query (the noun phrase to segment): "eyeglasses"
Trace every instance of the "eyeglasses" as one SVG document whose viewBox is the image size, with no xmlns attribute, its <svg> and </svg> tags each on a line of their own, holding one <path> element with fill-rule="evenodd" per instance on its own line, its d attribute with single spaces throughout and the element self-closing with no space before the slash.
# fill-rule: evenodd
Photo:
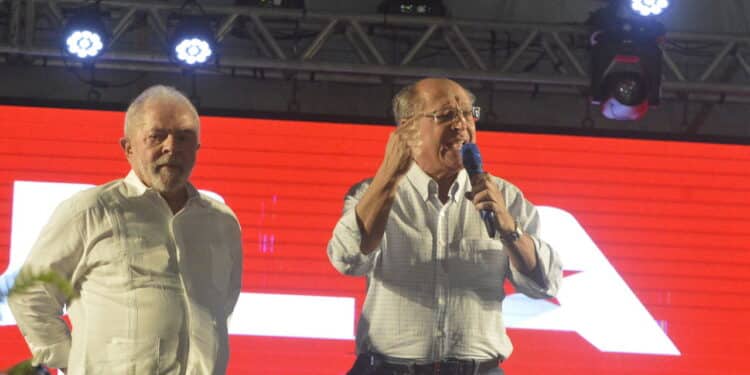
<svg viewBox="0 0 750 375">
<path fill-rule="evenodd" d="M 450 109 L 443 111 L 437 111 L 430 113 L 423 114 L 422 116 L 428 117 L 432 117 L 437 124 L 451 124 L 460 121 L 468 121 L 471 119 L 476 122 L 480 119 L 481 109 L 479 106 L 474 106 L 469 110 Z"/>
</svg>

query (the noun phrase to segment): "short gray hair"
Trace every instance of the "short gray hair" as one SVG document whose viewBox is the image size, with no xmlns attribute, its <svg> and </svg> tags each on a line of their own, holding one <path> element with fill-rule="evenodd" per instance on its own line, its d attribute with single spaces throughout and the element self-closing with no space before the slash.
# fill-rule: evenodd
<svg viewBox="0 0 750 375">
<path fill-rule="evenodd" d="M 404 120 L 411 118 L 416 115 L 423 104 L 417 87 L 418 82 L 414 82 L 400 89 L 393 98 L 392 103 L 394 118 L 397 126 L 401 125 Z"/>
<path fill-rule="evenodd" d="M 174 87 L 162 85 L 155 85 L 146 89 L 131 102 L 126 112 L 124 127 L 124 136 L 127 137 L 134 131 L 142 114 L 144 105 L 152 99 L 160 98 L 178 101 L 186 103 L 195 117 L 199 119 L 197 111 L 188 98 L 181 92 Z M 198 136 L 200 133 L 200 121 L 198 121 Z"/>
</svg>

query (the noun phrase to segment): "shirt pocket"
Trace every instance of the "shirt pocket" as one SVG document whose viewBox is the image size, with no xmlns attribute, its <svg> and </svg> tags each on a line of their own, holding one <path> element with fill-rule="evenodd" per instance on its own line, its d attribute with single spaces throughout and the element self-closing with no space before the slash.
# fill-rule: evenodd
<svg viewBox="0 0 750 375">
<path fill-rule="evenodd" d="M 446 268 L 454 282 L 473 286 L 496 287 L 501 287 L 508 267 L 508 258 L 501 241 L 489 239 L 480 239 L 464 238 L 449 245 L 450 253 L 446 260 Z"/>
<path fill-rule="evenodd" d="M 123 239 L 123 244 L 130 268 L 131 276 L 135 278 L 159 278 L 160 276 L 175 277 L 178 271 L 178 267 L 176 257 L 176 250 L 173 242 L 169 237 L 167 233 L 161 232 L 154 232 L 152 233 L 145 233 L 129 236 Z"/>
<path fill-rule="evenodd" d="M 161 245 L 144 247 L 131 246 L 128 250 L 128 255 L 131 272 L 136 276 L 141 276 L 146 277 L 162 275 L 175 275 L 177 270 L 176 262 L 167 246 Z"/>
<path fill-rule="evenodd" d="M 92 348 L 91 352 L 97 354 L 89 358 L 90 363 L 87 367 L 86 374 L 134 375 L 147 374 L 157 374 L 159 371 L 159 344 L 160 340 L 157 338 L 143 339 L 136 339 L 120 338 L 114 337 L 101 347 L 96 349 Z"/>
</svg>

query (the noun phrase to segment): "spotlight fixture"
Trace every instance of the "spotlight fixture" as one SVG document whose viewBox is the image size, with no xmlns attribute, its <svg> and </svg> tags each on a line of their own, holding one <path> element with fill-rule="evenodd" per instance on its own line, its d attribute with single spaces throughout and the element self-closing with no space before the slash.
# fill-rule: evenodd
<svg viewBox="0 0 750 375">
<path fill-rule="evenodd" d="M 631 0 L 631 7 L 633 11 L 634 11 L 642 16 L 647 16 L 658 15 L 662 13 L 669 5 L 669 0 Z"/>
<path fill-rule="evenodd" d="M 378 12 L 388 14 L 416 15 L 419 16 L 437 16 L 442 17 L 446 16 L 446 8 L 441 0 L 384 0 L 378 7 Z"/>
<path fill-rule="evenodd" d="M 66 53 L 84 60 L 89 60 L 101 54 L 107 39 L 104 24 L 98 7 L 95 5 L 81 8 L 75 10 L 68 19 L 63 31 L 63 48 Z"/>
<path fill-rule="evenodd" d="M 188 15 L 190 16 L 182 16 L 174 32 L 171 43 L 172 55 L 178 62 L 191 66 L 203 64 L 207 62 L 215 53 L 215 43 L 214 34 L 210 22 L 206 17 Z"/>
<path fill-rule="evenodd" d="M 593 104 L 601 105 L 601 114 L 609 119 L 622 120 L 636 120 L 644 116 L 649 107 L 658 105 L 660 101 L 660 94 L 662 55 L 659 46 L 665 33 L 663 25 L 648 18 L 629 19 L 609 17 L 599 18 L 591 37 L 591 100 Z"/>
</svg>

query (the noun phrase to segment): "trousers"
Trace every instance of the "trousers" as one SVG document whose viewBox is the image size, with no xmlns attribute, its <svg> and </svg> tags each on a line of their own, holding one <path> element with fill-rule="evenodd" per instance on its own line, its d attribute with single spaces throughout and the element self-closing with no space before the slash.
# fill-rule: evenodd
<svg viewBox="0 0 750 375">
<path fill-rule="evenodd" d="M 365 353 L 358 356 L 353 366 L 346 375 L 505 375 L 504 371 L 500 368 L 497 360 L 483 361 L 477 360 L 455 359 L 448 359 L 438 362 L 426 364 L 409 363 L 408 361 L 390 362 L 381 356 L 375 353 Z"/>
</svg>

